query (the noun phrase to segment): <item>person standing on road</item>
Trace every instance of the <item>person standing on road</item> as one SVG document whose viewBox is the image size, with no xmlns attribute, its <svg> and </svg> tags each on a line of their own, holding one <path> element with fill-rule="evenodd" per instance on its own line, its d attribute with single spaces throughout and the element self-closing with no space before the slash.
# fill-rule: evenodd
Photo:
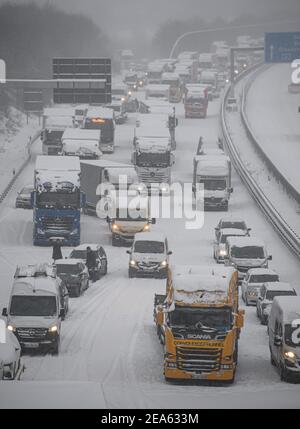
<svg viewBox="0 0 300 429">
<path fill-rule="evenodd" d="M 96 280 L 96 268 L 97 264 L 95 252 L 92 251 L 89 245 L 87 248 L 86 265 L 88 269 L 90 277 L 90 278 L 94 283 Z"/>
<path fill-rule="evenodd" d="M 62 255 L 61 246 L 62 248 L 61 241 L 57 239 L 55 240 L 54 240 L 52 248 L 53 248 L 52 253 L 52 258 L 54 261 L 54 262 L 59 259 L 62 259 Z"/>
</svg>

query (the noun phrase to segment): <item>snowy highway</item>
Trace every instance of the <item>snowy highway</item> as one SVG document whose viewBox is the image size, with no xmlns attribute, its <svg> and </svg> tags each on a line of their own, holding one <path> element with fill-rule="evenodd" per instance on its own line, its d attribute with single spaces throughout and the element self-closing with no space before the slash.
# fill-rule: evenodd
<svg viewBox="0 0 300 429">
<path fill-rule="evenodd" d="M 111 247 L 111 235 L 105 222 L 93 217 L 83 216 L 82 242 L 97 242 L 104 246 L 108 256 L 108 275 L 95 283 L 79 298 L 71 300 L 69 313 L 63 324 L 60 356 L 24 356 L 26 368 L 22 382 L 68 381 L 86 381 L 99 383 L 107 408 L 189 408 L 238 406 L 243 407 L 300 407 L 300 386 L 282 383 L 270 360 L 266 327 L 260 325 L 255 313 L 255 307 L 246 307 L 245 326 L 242 331 L 239 349 L 239 362 L 235 384 L 227 387 L 199 385 L 177 385 L 166 383 L 163 376 L 163 349 L 157 338 L 153 317 L 153 303 L 154 293 L 164 293 L 165 280 L 128 279 L 128 256 L 125 248 Z M 32 212 L 14 208 L 17 189 L 33 181 L 34 156 L 41 153 L 41 142 L 34 144 L 32 160 L 15 183 L 13 189 L 0 207 L 0 306 L 6 306 L 16 265 L 50 260 L 52 249 L 32 246 Z M 251 234 L 264 240 L 273 259 L 269 265 L 280 274 L 281 280 L 290 282 L 300 294 L 300 263 L 285 246 L 260 211 L 235 172 L 233 172 L 233 193 L 229 206 L 229 212 L 245 220 L 252 229 Z M 214 229 L 223 212 L 205 212 L 204 227 L 198 230 L 186 230 L 183 219 L 161 219 L 152 228 L 156 231 L 162 231 L 167 235 L 172 254 L 171 264 L 198 264 L 203 265 L 214 263 L 213 252 Z M 175 105 L 180 124 L 176 131 L 177 148 L 175 153 L 176 159 L 172 174 L 173 181 L 192 181 L 192 162 L 200 134 L 204 139 L 205 145 L 215 147 L 218 136 L 219 100 L 210 102 L 207 119 L 184 119 L 183 104 Z M 116 161 L 130 163 L 135 114 L 131 114 L 127 124 L 117 127 L 116 150 L 110 157 Z M 291 166 L 290 173 L 295 170 L 299 174 L 294 163 L 296 151 L 291 152 L 285 151 L 284 165 Z M 256 82 L 250 92 L 251 99 L 257 97 L 265 97 L 264 93 L 256 88 Z M 296 146 L 290 134 L 286 139 L 287 144 Z M 66 257 L 71 249 L 63 248 L 63 252 Z M 278 67 L 278 76 L 282 76 L 282 68 Z M 275 143 L 274 136 L 268 135 L 270 141 Z M 293 135 L 297 136 L 298 129 L 294 127 Z M 266 117 L 262 110 L 259 117 Z M 258 79 L 257 85 L 265 85 Z M 278 138 L 275 147 L 280 147 Z M 286 97 L 295 97 L 287 93 Z M 282 135 L 287 132 L 282 128 Z"/>
</svg>

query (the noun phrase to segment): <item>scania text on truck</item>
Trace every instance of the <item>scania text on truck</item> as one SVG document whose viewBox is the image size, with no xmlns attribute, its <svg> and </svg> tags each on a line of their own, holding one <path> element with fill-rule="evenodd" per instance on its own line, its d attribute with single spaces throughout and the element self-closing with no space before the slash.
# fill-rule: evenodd
<svg viewBox="0 0 300 429">
<path fill-rule="evenodd" d="M 43 113 L 41 138 L 42 142 L 42 150 L 44 155 L 56 155 L 60 152 L 62 147 L 61 138 L 66 128 L 73 128 L 75 125 L 75 112 L 74 108 L 46 108 Z"/>
<path fill-rule="evenodd" d="M 33 241 L 34 245 L 47 245 L 51 244 L 51 239 L 56 238 L 63 239 L 64 245 L 77 246 L 80 242 L 80 215 L 81 207 L 83 207 L 85 198 L 80 189 L 80 162 L 78 157 L 46 156 L 38 156 L 36 160 L 34 175 L 33 210 Z"/>
<path fill-rule="evenodd" d="M 129 164 L 124 164 L 111 161 L 108 159 L 100 159 L 102 160 L 81 161 L 80 165 L 81 169 L 81 187 L 86 197 L 86 202 L 84 210 L 88 214 L 95 214 L 98 201 L 101 197 L 97 191 L 99 185 L 105 185 L 109 184 L 113 185 L 114 189 L 118 190 L 121 176 L 126 177 L 127 188 L 138 183 L 138 176 L 133 166 Z"/>
<path fill-rule="evenodd" d="M 101 152 L 106 153 L 114 153 L 114 138 L 115 130 L 114 111 L 111 109 L 100 107 L 92 107 L 88 109 L 86 117 L 84 121 L 84 129 L 101 130 L 100 148 Z"/>
<path fill-rule="evenodd" d="M 215 156 L 211 155 L 199 155 L 194 157 L 193 184 L 193 191 L 196 192 L 197 184 L 202 184 L 204 188 L 204 209 L 219 209 L 227 211 L 229 203 L 230 196 L 233 191 L 231 184 L 231 163 L 229 158 L 225 155 L 219 155 Z"/>
<path fill-rule="evenodd" d="M 167 290 L 165 295 L 155 295 L 154 308 L 154 316 L 158 335 L 164 347 L 164 376 L 167 381 L 175 380 L 194 379 L 229 382 L 230 383 L 234 381 L 238 360 L 238 342 L 241 328 L 243 327 L 244 311 L 239 309 L 238 285 L 237 272 L 231 267 L 199 266 L 175 266 L 169 273 L 167 284 Z"/>
</svg>

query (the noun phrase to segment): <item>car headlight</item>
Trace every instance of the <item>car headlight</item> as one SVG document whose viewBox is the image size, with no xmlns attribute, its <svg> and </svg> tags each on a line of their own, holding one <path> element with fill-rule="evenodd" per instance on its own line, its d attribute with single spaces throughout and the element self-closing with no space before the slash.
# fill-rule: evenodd
<svg viewBox="0 0 300 429">
<path fill-rule="evenodd" d="M 14 332 L 16 331 L 16 327 L 15 327 L 12 325 L 8 325 L 7 328 L 9 331 Z"/>
<path fill-rule="evenodd" d="M 284 356 L 289 359 L 295 359 L 296 357 L 295 353 L 291 351 L 286 351 L 285 353 L 284 351 Z"/>
<path fill-rule="evenodd" d="M 58 331 L 58 327 L 55 325 L 49 328 L 49 332 L 53 333 Z"/>
<path fill-rule="evenodd" d="M 119 228 L 117 224 L 113 224 L 112 227 L 113 231 L 115 231 L 119 230 Z"/>
<path fill-rule="evenodd" d="M 143 85 L 143 81 L 140 81 L 139 84 L 142 85 Z"/>
<path fill-rule="evenodd" d="M 161 262 L 160 265 L 162 267 L 166 267 L 167 265 L 167 261 L 165 260 Z"/>
<path fill-rule="evenodd" d="M 220 249 L 219 255 L 222 256 L 226 256 L 227 255 L 227 251 L 222 249 L 221 251 Z"/>
<path fill-rule="evenodd" d="M 131 266 L 135 266 L 136 265 L 136 261 L 132 260 L 130 260 L 130 264 Z"/>
<path fill-rule="evenodd" d="M 150 225 L 148 224 L 144 226 L 143 231 L 149 231 L 150 229 Z"/>
</svg>

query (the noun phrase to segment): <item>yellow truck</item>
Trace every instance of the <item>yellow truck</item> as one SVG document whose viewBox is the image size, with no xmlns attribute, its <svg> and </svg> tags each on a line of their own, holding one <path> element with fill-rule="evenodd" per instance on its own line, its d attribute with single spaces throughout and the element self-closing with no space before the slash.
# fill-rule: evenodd
<svg viewBox="0 0 300 429">
<path fill-rule="evenodd" d="M 238 358 L 238 340 L 244 320 L 244 310 L 239 310 L 238 273 L 233 267 L 197 266 L 176 266 L 169 270 L 165 295 L 155 295 L 154 306 L 154 317 L 157 328 L 157 334 L 164 347 L 164 376 L 167 381 L 197 379 L 226 382 L 230 383 L 234 381 Z"/>
</svg>

